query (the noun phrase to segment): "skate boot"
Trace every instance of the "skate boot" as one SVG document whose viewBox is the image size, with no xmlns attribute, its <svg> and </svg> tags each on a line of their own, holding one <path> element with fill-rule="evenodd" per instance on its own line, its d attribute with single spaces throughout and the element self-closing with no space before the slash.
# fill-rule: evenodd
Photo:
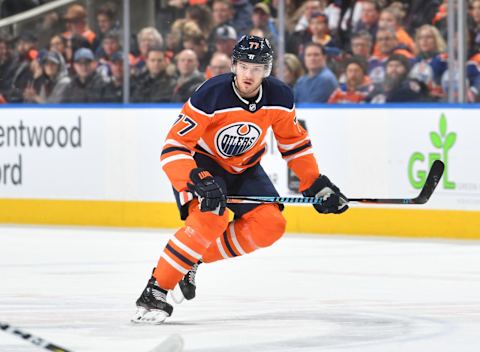
<svg viewBox="0 0 480 352">
<path fill-rule="evenodd" d="M 196 273 L 201 262 L 194 264 L 192 268 L 188 272 L 182 279 L 171 293 L 173 301 L 178 304 L 182 303 L 184 299 L 190 300 L 194 298 L 196 289 L 195 279 Z"/>
<path fill-rule="evenodd" d="M 137 309 L 136 313 L 132 319 L 132 322 L 142 324 L 150 324 L 154 325 L 163 323 L 164 320 L 172 314 L 173 308 L 166 300 L 167 293 L 168 291 L 161 288 L 157 283 L 153 275 L 149 280 L 146 287 L 136 302 Z"/>
</svg>

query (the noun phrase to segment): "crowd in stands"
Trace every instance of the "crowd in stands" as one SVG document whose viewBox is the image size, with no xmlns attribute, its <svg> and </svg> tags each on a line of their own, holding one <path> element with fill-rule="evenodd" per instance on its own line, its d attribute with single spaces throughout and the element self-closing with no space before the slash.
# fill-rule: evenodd
<svg viewBox="0 0 480 352">
<path fill-rule="evenodd" d="M 135 103 L 158 102 L 185 102 L 196 88 L 207 79 L 230 71 L 230 57 L 236 41 L 245 33 L 269 38 L 274 50 L 279 46 L 278 0 L 169 0 L 168 4 L 157 10 L 158 26 L 142 28 L 133 38 L 129 58 L 123 56 L 119 8 L 120 2 L 107 2 L 96 10 L 94 24 L 89 28 L 87 9 L 79 4 L 74 4 L 61 11 L 48 12 L 34 29 L 23 31 L 14 39 L 5 32 L 0 32 L 0 103 L 68 103 L 123 102 L 124 59 L 129 61 L 130 100 Z M 296 103 L 332 103 L 442 102 L 447 100 L 449 75 L 458 76 L 459 67 L 449 68 L 447 52 L 447 0 L 390 1 L 386 0 L 286 0 L 285 69 L 284 81 L 293 88 Z M 480 0 L 469 0 L 467 30 L 467 96 L 469 102 L 480 102 Z M 1 10 L 3 17 L 9 9 L 3 6 Z"/>
</svg>

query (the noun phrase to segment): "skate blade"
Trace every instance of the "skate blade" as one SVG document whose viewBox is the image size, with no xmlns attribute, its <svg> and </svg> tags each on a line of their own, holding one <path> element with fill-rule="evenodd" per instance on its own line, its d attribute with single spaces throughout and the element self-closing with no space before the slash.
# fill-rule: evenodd
<svg viewBox="0 0 480 352">
<path fill-rule="evenodd" d="M 177 304 L 181 304 L 185 299 L 184 295 L 183 294 L 179 285 L 176 285 L 174 289 L 170 291 L 170 295 L 171 295 L 173 301 Z"/>
<path fill-rule="evenodd" d="M 140 324 L 144 324 L 155 325 L 162 324 L 169 315 L 165 312 L 161 310 L 148 310 L 142 307 L 137 307 L 137 310 L 134 316 L 131 320 L 132 323 Z"/>
</svg>

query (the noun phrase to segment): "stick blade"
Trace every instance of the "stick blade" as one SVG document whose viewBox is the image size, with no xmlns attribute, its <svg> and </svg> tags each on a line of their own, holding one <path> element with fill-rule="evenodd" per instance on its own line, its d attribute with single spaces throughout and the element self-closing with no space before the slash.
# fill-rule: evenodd
<svg viewBox="0 0 480 352">
<path fill-rule="evenodd" d="M 421 192 L 417 198 L 415 198 L 415 204 L 425 204 L 430 198 L 438 184 L 443 174 L 445 166 L 443 162 L 439 160 L 435 160 L 433 163 Z"/>
</svg>

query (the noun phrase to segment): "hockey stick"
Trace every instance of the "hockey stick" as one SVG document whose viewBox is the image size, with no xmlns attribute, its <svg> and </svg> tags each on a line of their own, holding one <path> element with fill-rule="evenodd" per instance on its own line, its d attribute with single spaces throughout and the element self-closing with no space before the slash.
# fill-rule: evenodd
<svg viewBox="0 0 480 352">
<path fill-rule="evenodd" d="M 432 165 L 420 194 L 414 198 L 349 198 L 347 202 L 353 202 L 375 204 L 424 204 L 429 200 L 440 180 L 443 174 L 444 168 L 444 163 L 439 160 L 435 160 Z M 308 204 L 322 204 L 322 198 L 310 197 L 280 197 L 258 196 L 227 196 L 227 203 L 231 204 L 246 203 L 285 203 Z"/>
<path fill-rule="evenodd" d="M 70 350 L 68 350 L 53 343 L 45 340 L 39 337 L 26 332 L 19 328 L 14 327 L 9 324 L 4 322 L 0 322 L 0 330 L 10 333 L 26 341 L 30 342 L 40 348 L 43 348 L 49 351 L 60 352 L 73 352 Z"/>
<path fill-rule="evenodd" d="M 31 334 L 19 328 L 11 326 L 10 324 L 0 321 L 0 330 L 2 330 L 29 342 L 38 347 L 49 351 L 58 352 L 73 352 L 72 350 L 68 350 L 53 343 Z M 181 336 L 176 334 L 171 335 L 164 341 L 148 352 L 179 352 L 183 351 L 183 340 Z"/>
</svg>

